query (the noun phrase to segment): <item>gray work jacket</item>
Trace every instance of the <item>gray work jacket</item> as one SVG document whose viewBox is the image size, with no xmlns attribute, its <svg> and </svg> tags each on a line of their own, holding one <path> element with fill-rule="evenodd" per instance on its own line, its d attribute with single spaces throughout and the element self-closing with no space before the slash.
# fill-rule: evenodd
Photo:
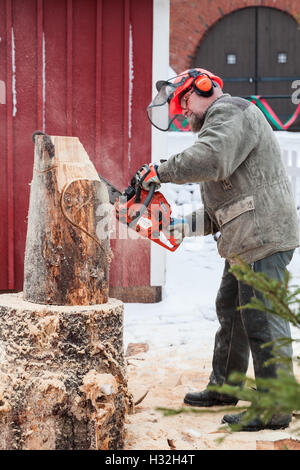
<svg viewBox="0 0 300 470">
<path fill-rule="evenodd" d="M 202 198 L 203 208 L 187 217 L 190 227 L 192 219 L 196 217 L 196 231 L 191 235 L 205 235 L 219 231 L 218 250 L 221 256 L 230 260 L 232 254 L 237 254 L 247 262 L 251 263 L 279 251 L 285 251 L 293 249 L 299 245 L 299 233 L 297 213 L 290 183 L 282 161 L 280 148 L 273 130 L 257 106 L 244 99 L 224 94 L 211 104 L 205 114 L 203 125 L 194 144 L 182 152 L 173 156 L 158 166 L 160 181 L 181 184 L 199 181 Z"/>
</svg>

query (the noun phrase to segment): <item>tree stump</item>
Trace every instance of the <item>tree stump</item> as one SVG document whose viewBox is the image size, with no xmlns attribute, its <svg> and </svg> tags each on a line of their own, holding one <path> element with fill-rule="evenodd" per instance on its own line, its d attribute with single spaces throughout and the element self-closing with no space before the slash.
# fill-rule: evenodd
<svg viewBox="0 0 300 470">
<path fill-rule="evenodd" d="M 46 135 L 36 135 L 35 142 L 34 172 L 31 187 L 24 269 L 24 299 L 36 303 L 62 305 L 84 305 L 101 304 L 107 302 L 108 294 L 110 251 L 108 218 L 109 214 L 109 198 L 106 186 L 100 179 L 93 165 L 78 138 L 74 137 L 50 137 Z"/>
<path fill-rule="evenodd" d="M 110 254 L 109 229 L 107 219 L 108 193 L 78 139 L 70 137 L 50 137 L 44 134 L 35 136 L 35 150 L 34 173 L 31 189 L 24 271 L 24 293 L 0 295 L 0 450 L 17 449 L 119 449 L 123 447 L 125 413 L 133 409 L 131 396 L 128 391 L 123 346 L 123 305 L 121 301 L 108 298 L 108 283 Z"/>
<path fill-rule="evenodd" d="M 94 306 L 45 306 L 24 301 L 21 293 L 0 295 L 0 450 L 17 449 L 49 450 L 62 449 L 119 449 L 123 448 L 125 412 L 131 410 L 131 398 L 128 392 L 123 351 L 123 304 L 119 300 L 111 299 L 105 304 Z"/>
</svg>

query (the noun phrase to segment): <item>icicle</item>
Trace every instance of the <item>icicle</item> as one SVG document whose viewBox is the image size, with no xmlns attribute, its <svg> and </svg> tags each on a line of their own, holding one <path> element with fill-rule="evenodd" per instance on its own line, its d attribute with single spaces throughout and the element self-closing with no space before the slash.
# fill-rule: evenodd
<svg viewBox="0 0 300 470">
<path fill-rule="evenodd" d="M 129 28 L 129 86 L 128 109 L 128 165 L 130 165 L 131 155 L 131 142 L 132 118 L 132 106 L 133 84 L 134 75 L 133 54 L 133 43 L 132 26 L 130 23 Z"/>
<path fill-rule="evenodd" d="M 15 48 L 14 31 L 12 27 L 11 31 L 12 51 L 11 50 L 12 60 L 12 91 L 13 109 L 12 114 L 14 118 L 16 115 L 17 109 L 16 84 L 16 75 L 15 56 Z"/>
<path fill-rule="evenodd" d="M 45 36 L 43 31 L 43 35 L 42 54 L 43 58 L 42 73 L 43 93 L 43 132 L 45 132 L 45 111 L 46 91 L 46 60 L 45 41 Z"/>
</svg>

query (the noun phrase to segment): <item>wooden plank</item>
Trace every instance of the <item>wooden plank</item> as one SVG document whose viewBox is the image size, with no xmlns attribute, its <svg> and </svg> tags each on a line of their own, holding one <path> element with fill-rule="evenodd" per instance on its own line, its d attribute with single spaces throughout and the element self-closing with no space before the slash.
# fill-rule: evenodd
<svg viewBox="0 0 300 470">
<path fill-rule="evenodd" d="M 2 59 L 0 62 L 0 77 L 3 93 L 0 105 L 0 127 L 2 130 L 2 137 L 0 140 L 0 164 L 1 168 L 0 177 L 0 211 L 2 220 L 0 226 L 0 264 L 1 268 L 0 273 L 0 290 L 4 290 L 8 288 L 8 235 L 7 231 L 8 225 L 7 179 L 8 174 L 7 161 L 7 108 L 8 104 L 7 73 L 7 48 L 5 44 L 7 36 L 6 29 L 7 25 L 6 0 L 0 0 L 0 11 L 4 13 L 0 17 L 0 32 L 2 52 Z"/>
<path fill-rule="evenodd" d="M 73 0 L 67 0 L 67 47 L 66 51 L 67 57 L 67 135 L 72 136 L 73 126 Z"/>
<path fill-rule="evenodd" d="M 38 123 L 37 118 L 37 84 L 38 80 L 37 65 L 37 0 L 26 0 L 26 2 L 12 1 L 12 13 L 14 33 L 15 53 L 15 82 L 16 104 L 13 120 L 13 157 L 14 167 L 13 171 L 14 185 L 13 195 L 14 199 L 14 244 L 15 266 L 15 289 L 21 290 L 23 285 L 23 276 L 26 229 L 29 199 L 29 185 L 32 174 L 33 160 L 33 144 L 31 139 L 32 133 L 37 127 Z"/>
<path fill-rule="evenodd" d="M 70 66 L 71 56 L 68 63 L 68 49 L 67 44 L 70 33 L 67 28 L 67 20 L 68 16 L 67 9 L 67 0 L 46 0 L 44 3 L 44 26 L 45 48 L 45 130 L 53 135 L 68 135 L 71 127 L 72 119 L 72 99 L 71 94 L 72 88 L 70 75 L 71 73 Z"/>
<path fill-rule="evenodd" d="M 96 104 L 95 127 L 96 127 L 95 131 L 96 135 L 95 142 L 95 163 L 101 173 L 101 154 L 100 156 L 101 148 L 101 91 L 102 69 L 102 32 L 103 12 L 102 10 L 103 4 L 102 0 L 97 0 L 96 9 L 96 85 L 95 83 L 96 88 L 95 92 L 96 98 Z"/>
<path fill-rule="evenodd" d="M 129 164 L 129 172 L 131 176 L 142 164 L 151 162 L 151 134 L 152 130 L 146 114 L 146 109 L 151 100 L 152 94 L 152 25 L 153 7 L 152 2 L 141 2 L 138 0 L 131 0 L 131 21 L 132 49 L 131 54 L 133 79 L 131 85 L 131 101 L 132 105 L 131 114 L 131 156 Z M 129 251 L 129 255 L 130 263 L 128 264 L 129 276 L 129 286 L 150 286 L 150 248 L 151 242 L 140 237 L 130 242 L 132 246 Z M 157 155 L 157 159 L 164 158 L 163 155 Z M 145 287 L 145 297 L 147 297 L 147 288 Z M 144 21 L 146 17 L 149 21 Z"/>
<path fill-rule="evenodd" d="M 7 131 L 7 206 L 8 222 L 7 226 L 8 240 L 8 289 L 15 289 L 15 275 L 14 230 L 14 183 L 13 140 L 13 115 L 15 111 L 13 104 L 13 67 L 15 66 L 14 59 L 14 33 L 12 25 L 12 4 L 11 0 L 6 0 L 6 39 L 7 49 L 6 53 L 7 63 L 7 72 L 6 76 L 7 92 L 7 123 L 6 127 Z"/>
<path fill-rule="evenodd" d="M 72 114 L 73 124 L 72 129 L 73 135 L 79 136 L 85 148 L 93 162 L 95 158 L 95 115 L 96 111 L 95 98 L 96 65 L 95 61 L 96 53 L 96 0 L 87 0 L 83 2 L 80 0 L 73 0 L 72 4 L 73 12 L 73 44 L 72 48 L 73 62 L 73 68 L 72 77 L 73 81 L 72 88 L 72 97 L 73 101 Z"/>
<path fill-rule="evenodd" d="M 101 84 L 102 97 L 101 98 L 101 107 L 102 111 L 101 122 L 101 174 L 110 181 L 118 188 L 122 190 L 126 187 L 123 178 L 123 166 L 124 162 L 123 145 L 124 121 L 123 75 L 124 67 L 123 63 L 124 45 L 124 5 L 122 0 L 103 0 L 102 39 L 102 58 L 103 70 Z M 114 256 L 111 266 L 110 281 L 110 285 L 117 286 L 121 286 L 123 277 L 123 265 L 117 261 L 122 258 L 124 251 L 129 247 L 124 240 L 111 240 L 111 245 Z"/>
<path fill-rule="evenodd" d="M 37 16 L 36 14 L 37 22 L 37 128 L 45 132 L 44 119 L 44 107 L 43 92 L 44 88 L 43 75 L 43 0 L 37 0 Z"/>
<path fill-rule="evenodd" d="M 123 162 L 123 150 L 122 143 L 124 127 L 123 126 L 123 87 L 122 83 L 123 79 L 123 0 L 103 0 L 102 21 L 102 55 L 101 59 L 103 68 L 101 84 L 101 90 L 102 94 L 101 101 L 101 134 L 102 138 L 101 147 L 101 172 L 105 178 L 109 179 L 116 187 L 121 187 L 125 184 L 122 180 Z"/>
<path fill-rule="evenodd" d="M 130 22 L 130 0 L 124 0 L 124 22 L 123 29 L 124 33 L 123 42 L 123 166 L 122 170 L 123 176 L 123 184 L 125 188 L 130 184 L 128 167 L 129 165 L 131 139 L 129 137 L 129 114 L 130 110 L 129 109 L 130 104 L 129 101 L 129 74 L 130 68 L 129 45 L 129 38 L 131 25 Z M 129 277 L 128 273 L 130 268 L 129 263 L 128 250 L 123 248 L 121 257 L 122 263 L 122 285 L 125 289 L 129 284 Z M 127 244 L 123 246 L 127 248 Z"/>
<path fill-rule="evenodd" d="M 142 164 L 147 163 L 151 160 L 151 135 L 152 127 L 147 117 L 146 109 L 151 100 L 152 90 L 152 2 L 142 2 L 138 0 L 131 0 L 131 22 L 132 26 L 131 30 L 132 42 L 132 66 L 131 101 L 132 106 L 131 113 L 131 158 L 129 164 L 129 172 L 131 176 Z M 148 17 L 147 23 L 143 20 Z"/>
</svg>

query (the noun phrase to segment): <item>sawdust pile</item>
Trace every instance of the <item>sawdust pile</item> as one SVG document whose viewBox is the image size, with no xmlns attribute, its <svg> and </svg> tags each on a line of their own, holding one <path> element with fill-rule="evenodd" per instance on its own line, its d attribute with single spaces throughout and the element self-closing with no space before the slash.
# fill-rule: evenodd
<svg viewBox="0 0 300 470">
<path fill-rule="evenodd" d="M 135 402 L 148 390 L 150 390 L 144 399 L 135 409 L 135 414 L 127 416 L 126 423 L 126 431 L 125 450 L 168 450 L 172 449 L 183 450 L 254 450 L 258 449 L 257 442 L 266 441 L 270 442 L 285 439 L 300 439 L 294 431 L 298 425 L 294 417 L 289 428 L 277 431 L 265 430 L 257 432 L 243 432 L 231 434 L 227 431 L 225 425 L 221 425 L 221 419 L 226 412 L 224 407 L 213 407 L 198 414 L 186 413 L 166 417 L 155 408 L 164 407 L 177 409 L 183 406 L 188 409 L 183 403 L 183 397 L 189 391 L 203 390 L 207 384 L 211 368 L 211 358 L 197 358 L 197 351 L 189 351 L 188 347 L 182 348 L 169 347 L 154 351 L 138 353 L 131 357 L 127 357 L 129 382 L 129 389 L 133 393 Z M 300 379 L 300 372 L 299 367 L 295 374 Z M 244 406 L 246 402 L 239 402 L 237 406 Z M 248 375 L 254 374 L 250 368 Z M 226 437 L 221 443 L 217 440 Z"/>
</svg>

